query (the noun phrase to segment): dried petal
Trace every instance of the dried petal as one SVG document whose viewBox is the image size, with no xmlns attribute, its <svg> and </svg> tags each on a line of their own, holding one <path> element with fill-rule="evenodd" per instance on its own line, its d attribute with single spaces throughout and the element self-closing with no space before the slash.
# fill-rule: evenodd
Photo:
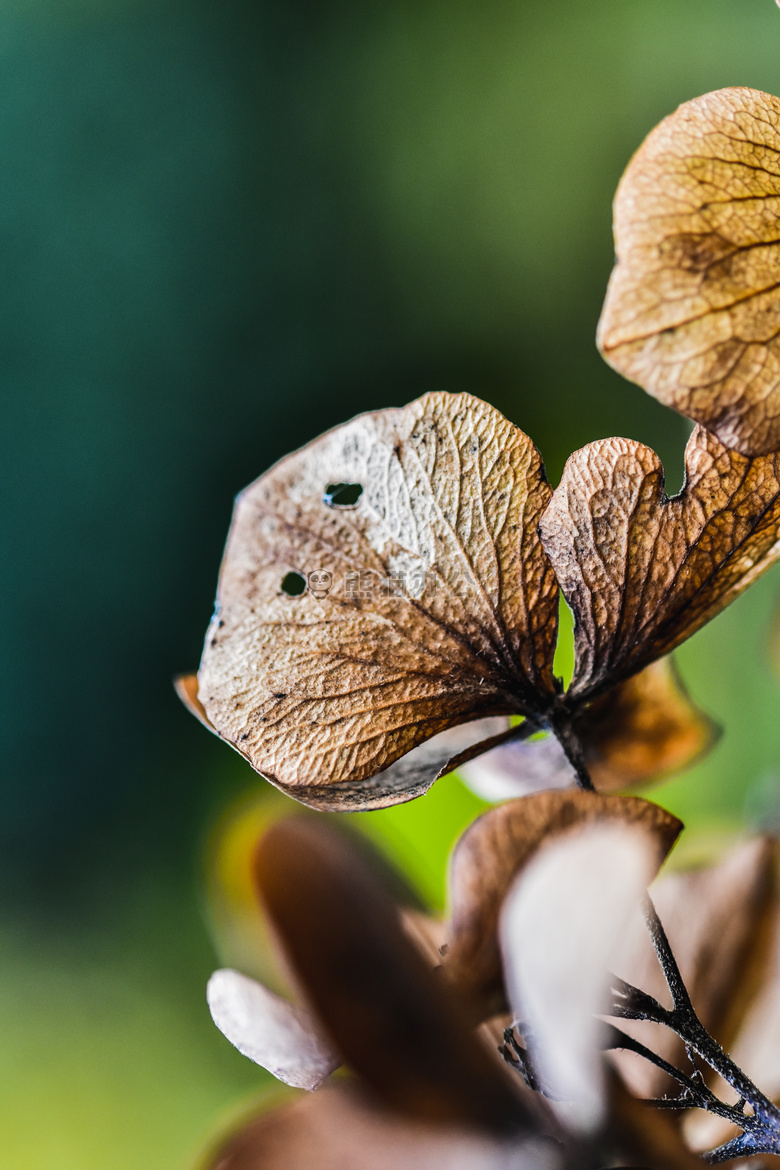
<svg viewBox="0 0 780 1170">
<path fill-rule="evenodd" d="M 419 796 L 435 778 L 378 773 L 437 732 L 481 716 L 533 712 L 549 703 L 554 692 L 552 661 L 557 625 L 557 585 L 536 533 L 537 522 L 551 495 L 538 452 L 526 436 L 491 407 L 470 396 L 435 393 L 405 407 L 361 416 L 283 460 L 238 498 L 220 577 L 217 611 L 208 632 L 199 674 L 199 695 L 211 724 L 269 780 L 311 806 L 337 808 L 379 807 Z M 355 503 L 343 505 L 338 490 L 347 485 L 362 489 Z"/>
<path fill-rule="evenodd" d="M 638 914 L 647 885 L 654 875 L 657 847 L 654 834 L 613 822 L 609 824 L 592 824 L 545 845 L 527 865 L 510 890 L 501 913 L 500 933 L 509 999 L 516 1018 L 523 1021 L 535 1070 L 561 1102 L 555 1109 L 575 1129 L 593 1132 L 604 1121 L 604 1093 L 602 1043 L 603 1022 L 596 1016 L 607 1007 L 611 968 L 618 958 L 627 929 Z"/>
<path fill-rule="evenodd" d="M 240 1052 L 287 1084 L 311 1091 L 316 1090 L 342 1061 L 324 1037 L 310 1012 L 274 994 L 258 982 L 229 969 L 222 969 L 213 974 L 207 986 L 207 999 L 212 1018 L 217 1027 Z"/>
<path fill-rule="evenodd" d="M 493 1061 L 468 1028 L 462 1006 L 405 934 L 396 908 L 361 853 L 355 852 L 331 826 L 303 816 L 276 823 L 262 839 L 257 853 L 256 876 L 261 897 L 303 994 L 346 1063 L 390 1106 L 426 1120 L 457 1120 L 497 1131 L 527 1126 L 527 1112 L 507 1079 L 505 1069 Z"/>
<path fill-rule="evenodd" d="M 685 453 L 686 483 L 680 494 L 670 499 L 664 492 L 663 469 L 654 451 L 635 441 L 613 438 L 591 444 L 569 457 L 561 481 L 540 524 L 541 538 L 575 618 L 576 666 L 570 694 L 581 696 L 601 692 L 671 651 L 724 608 L 780 556 L 780 455 L 751 459 L 723 447 L 713 436 L 699 426 L 690 437 Z"/>
<path fill-rule="evenodd" d="M 559 742 L 554 735 L 546 735 L 540 738 L 531 740 L 514 739 L 487 752 L 459 767 L 459 777 L 482 800 L 498 802 L 546 790 L 572 787 L 576 781 L 575 773 Z"/>
<path fill-rule="evenodd" d="M 551 837 L 592 822 L 616 822 L 623 827 L 640 826 L 656 843 L 655 863 L 658 869 L 683 827 L 677 818 L 650 802 L 637 798 L 570 790 L 541 792 L 491 809 L 472 823 L 457 843 L 450 863 L 449 892 L 451 911 L 449 946 L 443 967 L 454 983 L 482 1002 L 496 1007 L 503 992 L 497 928 L 500 909 L 511 883 L 541 845 Z"/>
<path fill-rule="evenodd" d="M 714 743 L 719 733 L 718 727 L 690 698 L 671 658 L 667 657 L 654 663 L 588 705 L 575 722 L 582 743 L 585 760 L 597 791 L 608 792 L 659 780 L 690 766 L 704 755 Z"/>
<path fill-rule="evenodd" d="M 755 854 L 762 852 L 766 863 L 767 850 L 774 865 L 770 880 L 764 872 L 764 884 L 752 891 L 752 900 L 742 904 L 739 911 L 744 921 L 730 926 L 726 938 L 751 933 L 742 942 L 744 967 L 739 968 L 739 954 L 733 954 L 733 943 L 725 953 L 736 976 L 732 990 L 735 1001 L 724 1022 L 729 1053 L 742 1070 L 771 1100 L 780 1100 L 780 1069 L 777 1056 L 780 1043 L 780 902 L 777 885 L 778 842 L 754 843 Z M 732 1134 L 702 1129 L 696 1137 L 710 1144 L 726 1141 Z M 722 1093 L 724 1086 L 717 1080 L 713 1087 L 716 1093 Z M 721 924 L 729 912 L 734 913 L 727 904 L 721 919 Z M 730 1040 L 736 1026 L 736 1039 Z"/>
<path fill-rule="evenodd" d="M 236 1133 L 221 1141 L 201 1164 L 202 1170 L 415 1170 L 543 1170 L 562 1170 L 563 1158 L 553 1143 L 539 1139 L 506 1142 L 460 1126 L 432 1125 L 402 1117 L 381 1107 L 353 1084 L 327 1087 L 317 1094 L 253 1119 Z"/>
<path fill-rule="evenodd" d="M 216 730 L 212 725 L 198 696 L 198 682 L 196 674 L 181 674 L 174 679 L 174 688 L 177 695 L 189 712 L 193 715 L 209 730 L 216 734 Z"/>
<path fill-rule="evenodd" d="M 777 228 L 780 211 L 780 99 L 748 88 L 731 88 L 704 95 L 685 104 L 653 130 L 633 158 L 619 185 L 614 207 L 617 262 L 610 281 L 598 333 L 600 349 L 611 365 L 668 405 L 709 428 L 726 445 L 749 455 L 762 455 L 780 449 L 780 241 Z"/>
</svg>

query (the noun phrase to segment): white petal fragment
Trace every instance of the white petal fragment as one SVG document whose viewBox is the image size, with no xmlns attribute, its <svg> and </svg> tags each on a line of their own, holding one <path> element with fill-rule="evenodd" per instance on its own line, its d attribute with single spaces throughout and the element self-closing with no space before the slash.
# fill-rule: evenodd
<svg viewBox="0 0 780 1170">
<path fill-rule="evenodd" d="M 512 740 L 461 766 L 458 773 L 463 782 L 480 798 L 489 802 L 500 802 L 543 790 L 573 787 L 576 779 L 575 774 L 555 736 L 547 735 L 542 740 Z"/>
<path fill-rule="evenodd" d="M 552 1103 L 565 1123 L 578 1130 L 593 1132 L 604 1118 L 604 1085 L 599 1039 L 603 1025 L 596 1015 L 605 1009 L 609 973 L 620 960 L 622 946 L 638 914 L 641 899 L 653 874 L 653 841 L 639 829 L 613 825 L 594 825 L 566 836 L 546 846 L 522 872 L 505 900 L 500 927 L 509 998 L 516 1018 L 526 1022 L 534 1036 L 533 1053 L 538 1072 L 560 1101 Z"/>
<path fill-rule="evenodd" d="M 316 1090 L 342 1061 L 321 1034 L 312 1016 L 307 1010 L 276 995 L 261 984 L 231 969 L 220 969 L 212 975 L 207 986 L 207 1000 L 213 1021 L 226 1038 L 244 1055 L 269 1071 L 280 1080 L 292 1086 L 310 1091 Z"/>
</svg>

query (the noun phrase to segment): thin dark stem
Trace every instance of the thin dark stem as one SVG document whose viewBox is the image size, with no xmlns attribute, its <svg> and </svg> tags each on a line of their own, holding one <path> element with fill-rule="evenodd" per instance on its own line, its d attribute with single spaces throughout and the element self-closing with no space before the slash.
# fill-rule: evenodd
<svg viewBox="0 0 780 1170">
<path fill-rule="evenodd" d="M 672 997 L 673 1011 L 688 1014 L 695 1014 L 692 1004 L 664 929 L 650 896 L 646 895 L 643 906 L 643 914 L 654 949 Z"/>
<path fill-rule="evenodd" d="M 569 762 L 574 770 L 579 788 L 588 791 L 596 791 L 585 760 L 579 737 L 573 732 L 569 718 L 559 718 L 550 720 L 550 728 L 558 740 Z"/>
<path fill-rule="evenodd" d="M 681 1107 L 692 1106 L 706 1110 L 730 1121 L 743 1131 L 740 1137 L 706 1156 L 704 1160 L 713 1164 L 754 1153 L 780 1153 L 780 1111 L 750 1080 L 725 1052 L 700 1021 L 693 1006 L 665 931 L 648 896 L 644 906 L 644 916 L 656 954 L 672 998 L 672 1009 L 665 1008 L 657 1000 L 623 980 L 612 976 L 612 1002 L 608 1014 L 618 1018 L 648 1021 L 666 1026 L 683 1041 L 694 1072 L 684 1073 L 634 1039 L 613 1027 L 610 1037 L 610 1047 L 622 1047 L 643 1057 L 681 1084 L 684 1090 L 679 1100 Z M 739 1099 L 735 1105 L 727 1105 L 718 1098 L 706 1084 L 696 1064 L 697 1056 L 737 1092 Z M 675 1107 L 674 1103 L 662 1103 L 663 1108 Z M 745 1113 L 746 1104 L 750 1106 L 751 1112 Z"/>
<path fill-rule="evenodd" d="M 741 1096 L 752 1105 L 757 1114 L 772 1119 L 773 1126 L 780 1126 L 780 1111 L 748 1078 L 704 1027 L 695 1012 L 664 929 L 649 896 L 646 897 L 644 914 L 652 942 L 672 997 L 673 1009 L 665 1018 L 656 1021 L 667 1025 Z"/>
<path fill-rule="evenodd" d="M 743 1113 L 744 1100 L 734 1105 L 729 1105 L 721 1101 L 706 1085 L 696 1069 L 692 1075 L 684 1073 L 637 1040 L 616 1028 L 611 1027 L 607 1037 L 607 1046 L 611 1048 L 619 1048 L 636 1053 L 670 1076 L 683 1086 L 684 1092 L 680 1098 L 659 1102 L 664 1108 L 677 1108 L 696 1107 L 710 1112 L 725 1119 L 742 1128 L 751 1119 Z"/>
</svg>

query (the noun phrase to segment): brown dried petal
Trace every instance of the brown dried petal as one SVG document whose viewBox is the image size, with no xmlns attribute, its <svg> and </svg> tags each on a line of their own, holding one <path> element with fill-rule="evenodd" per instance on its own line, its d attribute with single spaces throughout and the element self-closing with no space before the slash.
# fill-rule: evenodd
<svg viewBox="0 0 780 1170">
<path fill-rule="evenodd" d="M 662 401 L 715 432 L 723 443 L 748 455 L 764 455 L 780 447 L 780 99 L 748 88 L 731 88 L 704 95 L 685 104 L 653 130 L 632 159 L 618 187 L 614 208 L 617 263 L 611 278 L 598 331 L 598 343 L 608 363 Z"/>
<path fill-rule="evenodd" d="M 608 792 L 659 780 L 690 766 L 711 748 L 719 733 L 719 727 L 691 700 L 671 657 L 666 657 L 654 663 L 588 705 L 578 718 L 576 725 L 581 738 L 585 760 L 597 791 Z"/>
<path fill-rule="evenodd" d="M 208 632 L 199 674 L 199 697 L 213 726 L 275 784 L 312 806 L 357 809 L 393 804 L 424 792 L 434 777 L 371 779 L 417 745 L 446 728 L 483 716 L 536 711 L 554 692 L 551 665 L 557 626 L 557 585 L 537 536 L 537 522 L 551 495 L 538 452 L 526 436 L 491 407 L 470 396 L 435 393 L 404 407 L 361 416 L 283 460 L 238 498 L 220 577 L 217 611 Z M 327 491 L 337 484 L 360 484 L 363 493 L 351 507 L 328 502 Z M 287 596 L 282 585 L 289 574 L 299 574 L 299 588 L 313 571 L 325 573 L 299 596 Z"/>
<path fill-rule="evenodd" d="M 508 1142 L 486 1136 L 462 1125 L 441 1126 L 414 1121 L 383 1108 L 355 1085 L 342 1085 L 325 1088 L 318 1093 L 258 1117 L 221 1142 L 200 1164 L 201 1170 L 387 1170 L 507 1170 L 562 1170 L 563 1158 L 553 1143 L 538 1139 Z"/>
<path fill-rule="evenodd" d="M 495 1131 L 528 1127 L 528 1115 L 504 1067 L 493 1061 L 468 1026 L 460 1003 L 405 934 L 397 909 L 361 853 L 355 851 L 330 825 L 303 816 L 276 823 L 259 843 L 255 871 L 261 897 L 303 995 L 345 1063 L 391 1107 L 430 1121 L 459 1121 Z"/>
<path fill-rule="evenodd" d="M 654 835 L 657 845 L 656 865 L 660 866 L 682 828 L 681 822 L 663 809 L 639 798 L 569 790 L 542 792 L 501 805 L 482 815 L 467 829 L 458 842 L 451 858 L 449 879 L 450 917 L 449 946 L 444 966 L 452 981 L 484 1006 L 498 1008 L 502 1000 L 501 962 L 497 934 L 498 918 L 503 901 L 514 878 L 543 842 L 572 828 L 600 821 L 639 826 Z"/>
<path fill-rule="evenodd" d="M 575 618 L 576 667 L 570 693 L 582 695 L 606 689 L 669 652 L 713 617 L 777 560 L 780 550 L 780 455 L 749 459 L 722 446 L 714 436 L 697 426 L 685 449 L 686 483 L 680 494 L 670 499 L 665 495 L 662 465 L 653 451 L 636 441 L 614 438 L 593 443 L 572 455 L 540 525 L 541 538 Z"/>
</svg>

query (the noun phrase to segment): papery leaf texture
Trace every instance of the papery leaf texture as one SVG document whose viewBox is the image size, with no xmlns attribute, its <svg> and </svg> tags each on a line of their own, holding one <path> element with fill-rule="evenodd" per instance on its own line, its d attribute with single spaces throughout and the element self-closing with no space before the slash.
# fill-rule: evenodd
<svg viewBox="0 0 780 1170">
<path fill-rule="evenodd" d="M 541 792 L 496 806 L 475 820 L 460 838 L 451 857 L 449 876 L 450 924 L 444 969 L 452 982 L 486 1005 L 497 1009 L 501 1002 L 503 984 L 497 930 L 501 906 L 512 882 L 543 844 L 574 829 L 594 823 L 616 824 L 625 828 L 638 826 L 656 843 L 655 864 L 659 868 L 683 827 L 678 819 L 655 804 L 636 797 L 568 790 Z"/>
<path fill-rule="evenodd" d="M 537 713 L 555 698 L 552 663 L 557 627 L 558 587 L 537 535 L 537 523 L 551 496 L 539 454 L 527 436 L 490 406 L 466 394 L 432 393 L 403 408 L 362 415 L 284 459 L 238 496 L 220 576 L 215 616 L 209 628 L 198 677 L 198 701 L 212 727 L 270 781 L 313 807 L 342 809 L 379 807 L 411 798 L 425 791 L 447 760 L 439 760 L 431 772 L 389 768 L 397 759 L 440 731 L 484 716 Z"/>
<path fill-rule="evenodd" d="M 669 499 L 665 493 L 663 467 L 654 452 L 637 441 L 617 438 L 600 440 L 574 453 L 567 461 L 561 481 L 539 525 L 542 539 L 575 620 L 575 671 L 569 693 L 574 696 L 596 695 L 668 653 L 717 614 L 778 559 L 780 552 L 780 454 L 750 459 L 722 445 L 711 433 L 697 426 L 685 450 L 686 481 L 681 493 Z"/>
<path fill-rule="evenodd" d="M 686 102 L 652 131 L 632 159 L 618 187 L 614 208 L 616 260 L 599 325 L 598 339 L 603 355 L 616 369 L 668 405 L 707 427 L 726 445 L 749 455 L 767 454 L 780 447 L 780 99 L 748 88 L 729 88 Z"/>
</svg>

